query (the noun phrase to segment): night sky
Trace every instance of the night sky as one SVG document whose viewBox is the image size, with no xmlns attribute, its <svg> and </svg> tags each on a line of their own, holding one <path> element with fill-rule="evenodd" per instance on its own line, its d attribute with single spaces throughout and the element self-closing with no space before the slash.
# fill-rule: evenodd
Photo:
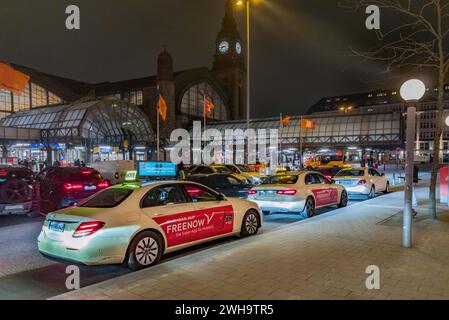
<svg viewBox="0 0 449 320">
<path fill-rule="evenodd" d="M 223 17 L 225 0 L 1 0 L 0 19 L 0 59 L 34 68 L 41 71 L 91 83 L 122 80 L 153 75 L 156 71 L 156 58 L 165 43 L 175 60 L 175 71 L 204 66 L 211 67 L 214 51 L 214 42 Z M 293 115 L 300 114 L 323 97 L 347 94 L 399 86 L 401 78 L 378 74 L 381 66 L 372 64 L 352 65 L 359 60 L 350 56 L 350 47 L 359 47 L 375 43 L 376 38 L 372 31 L 365 29 L 365 14 L 349 12 L 341 7 L 338 0 L 258 0 L 259 4 L 254 4 L 252 20 L 253 42 L 252 107 L 254 117 L 277 116 L 280 111 Z M 65 8 L 72 3 L 81 8 L 81 31 L 69 31 L 65 29 Z M 237 10 L 235 15 L 244 37 L 244 13 Z"/>
</svg>

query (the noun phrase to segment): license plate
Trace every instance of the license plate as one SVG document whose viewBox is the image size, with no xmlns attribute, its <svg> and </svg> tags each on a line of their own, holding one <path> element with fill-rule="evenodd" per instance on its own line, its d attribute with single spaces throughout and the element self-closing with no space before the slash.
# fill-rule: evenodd
<svg viewBox="0 0 449 320">
<path fill-rule="evenodd" d="M 57 232 L 64 232 L 65 227 L 65 223 L 52 221 L 49 224 L 49 230 Z"/>
<path fill-rule="evenodd" d="M 95 186 L 85 186 L 84 189 L 86 191 L 92 191 L 97 190 L 97 187 Z"/>
<path fill-rule="evenodd" d="M 24 206 L 22 205 L 11 205 L 9 206 L 5 206 L 5 210 L 23 210 L 24 208 Z"/>
</svg>

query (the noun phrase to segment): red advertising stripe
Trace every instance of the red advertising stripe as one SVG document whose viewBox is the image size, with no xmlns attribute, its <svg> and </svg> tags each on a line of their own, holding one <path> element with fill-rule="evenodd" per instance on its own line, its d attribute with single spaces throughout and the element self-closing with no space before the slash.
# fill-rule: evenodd
<svg viewBox="0 0 449 320">
<path fill-rule="evenodd" d="M 332 188 L 328 188 L 326 189 L 316 189 L 311 191 L 315 194 L 314 195 L 316 200 L 316 206 L 321 206 L 333 203 L 336 203 L 338 200 L 338 193 L 337 189 Z"/>
<path fill-rule="evenodd" d="M 227 206 L 213 208 L 187 212 L 164 216 L 157 217 L 153 219 L 156 223 L 158 223 L 164 232 L 167 239 L 167 243 L 168 247 L 171 247 L 208 238 L 230 233 L 233 231 L 234 215 L 233 207 L 231 205 Z"/>
</svg>

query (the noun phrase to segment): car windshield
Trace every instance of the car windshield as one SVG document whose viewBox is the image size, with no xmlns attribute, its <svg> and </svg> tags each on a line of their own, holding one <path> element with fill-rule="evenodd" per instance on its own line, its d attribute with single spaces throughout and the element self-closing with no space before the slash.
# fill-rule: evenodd
<svg viewBox="0 0 449 320">
<path fill-rule="evenodd" d="M 263 182 L 263 184 L 285 184 L 283 185 L 290 184 L 295 184 L 298 180 L 299 175 L 281 175 L 279 176 L 274 176 L 270 177 Z"/>
<path fill-rule="evenodd" d="M 354 176 L 357 177 L 364 176 L 364 170 L 343 170 L 338 173 L 337 173 L 336 177 Z"/>
<path fill-rule="evenodd" d="M 80 205 L 80 207 L 95 208 L 112 208 L 117 206 L 125 200 L 133 191 L 129 189 L 123 189 L 111 188 L 98 193 L 94 196 L 85 202 Z"/>
</svg>

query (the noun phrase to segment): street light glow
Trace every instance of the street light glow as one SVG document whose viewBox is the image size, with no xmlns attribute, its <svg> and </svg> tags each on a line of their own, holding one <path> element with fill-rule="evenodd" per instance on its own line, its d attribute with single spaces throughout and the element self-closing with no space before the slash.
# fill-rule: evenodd
<svg viewBox="0 0 449 320">
<path fill-rule="evenodd" d="M 424 83 L 420 80 L 416 79 L 413 79 L 406 81 L 402 86 L 400 90 L 400 94 L 403 100 L 407 102 L 418 101 L 424 96 L 426 91 L 426 87 Z"/>
</svg>

